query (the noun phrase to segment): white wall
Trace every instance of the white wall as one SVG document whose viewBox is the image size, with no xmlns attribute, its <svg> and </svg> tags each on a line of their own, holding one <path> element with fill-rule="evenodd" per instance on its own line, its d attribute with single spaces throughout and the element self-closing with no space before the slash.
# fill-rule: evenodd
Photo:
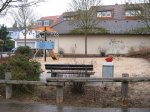
<svg viewBox="0 0 150 112">
<path fill-rule="evenodd" d="M 27 38 L 26 42 L 26 46 L 28 46 L 32 48 L 33 50 L 35 47 L 36 40 L 28 40 Z M 20 39 L 20 40 L 15 41 L 15 48 L 19 47 L 20 46 L 24 46 L 25 44 L 25 43 L 24 39 Z"/>
<path fill-rule="evenodd" d="M 124 54 L 128 52 L 131 48 L 132 47 L 136 49 L 139 49 L 140 46 L 150 47 L 150 39 L 149 35 L 89 35 L 88 38 L 87 47 L 88 45 L 88 51 L 87 49 L 88 54 L 99 54 L 99 52 L 98 48 L 101 47 L 101 49 L 106 50 L 106 53 L 111 54 L 115 54 L 119 53 L 120 54 Z M 75 53 L 78 54 L 84 54 L 85 52 L 85 45 L 84 36 L 82 35 L 61 35 L 58 37 L 48 37 L 48 40 L 53 40 L 55 43 L 55 52 L 59 51 L 58 50 L 58 47 L 64 49 L 64 52 L 67 53 L 72 53 L 73 51 L 73 49 L 75 49 Z"/>
<path fill-rule="evenodd" d="M 107 35 L 103 36 L 96 36 L 92 38 L 94 39 L 90 38 L 88 40 L 88 45 L 92 45 L 90 46 L 88 46 L 88 53 L 91 54 L 96 54 L 98 51 L 99 45 L 102 49 L 106 49 L 106 53 L 111 54 L 124 54 L 128 53 L 128 52 L 131 48 L 131 47 L 135 49 L 136 50 L 140 48 L 141 46 L 144 47 L 142 46 L 149 47 L 150 49 L 150 37 L 146 36 L 138 36 L 134 35 L 136 36 L 127 35 L 129 36 L 125 35 Z"/>
</svg>

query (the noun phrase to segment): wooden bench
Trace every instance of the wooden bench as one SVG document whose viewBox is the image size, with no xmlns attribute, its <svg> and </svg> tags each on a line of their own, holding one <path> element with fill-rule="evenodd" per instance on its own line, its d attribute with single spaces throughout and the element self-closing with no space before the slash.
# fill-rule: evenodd
<svg viewBox="0 0 150 112">
<path fill-rule="evenodd" d="M 63 76 L 68 77 L 90 77 L 90 75 L 94 75 L 95 72 L 93 72 L 93 65 L 88 64 L 90 65 L 85 64 L 87 65 L 83 64 L 45 64 L 45 69 L 47 70 L 51 70 L 46 73 L 51 73 L 51 77 L 65 77 Z"/>
</svg>

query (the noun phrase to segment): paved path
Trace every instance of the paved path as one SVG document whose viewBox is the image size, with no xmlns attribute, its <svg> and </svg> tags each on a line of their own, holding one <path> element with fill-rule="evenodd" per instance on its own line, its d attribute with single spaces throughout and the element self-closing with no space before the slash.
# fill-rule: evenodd
<svg viewBox="0 0 150 112">
<path fill-rule="evenodd" d="M 13 102 L 6 102 L 0 101 L 0 112 L 150 112 L 150 108 L 145 108 L 147 109 L 141 108 L 143 109 L 133 108 L 128 109 L 112 108 L 93 108 L 77 107 L 70 107 L 56 106 L 52 105 L 38 104 L 25 103 Z"/>
</svg>

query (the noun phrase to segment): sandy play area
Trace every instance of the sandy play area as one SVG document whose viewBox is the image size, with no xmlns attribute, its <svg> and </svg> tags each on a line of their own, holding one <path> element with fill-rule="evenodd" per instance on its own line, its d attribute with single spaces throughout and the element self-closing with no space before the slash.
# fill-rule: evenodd
<svg viewBox="0 0 150 112">
<path fill-rule="evenodd" d="M 114 66 L 114 77 L 121 77 L 122 75 L 122 73 L 127 73 L 131 76 L 129 77 L 142 76 L 140 77 L 145 76 L 150 76 L 150 64 L 147 60 L 140 58 L 132 58 L 124 57 L 120 57 L 118 58 L 114 58 L 113 62 Z M 50 77 L 50 74 L 46 74 L 47 70 L 46 72 L 44 65 L 47 64 L 59 64 L 57 63 L 62 64 L 93 64 L 95 73 L 92 77 L 102 77 L 102 66 L 105 61 L 105 58 L 59 58 L 59 60 L 54 60 L 50 57 L 47 57 L 47 61 L 45 63 L 43 58 L 38 58 L 37 61 L 41 62 L 42 68 L 44 72 L 41 75 L 42 78 Z"/>
<path fill-rule="evenodd" d="M 127 106 L 125 107 L 131 108 L 129 107 L 136 108 L 145 108 L 150 107 L 150 82 L 133 82 L 129 83 L 128 94 L 128 102 L 126 105 L 122 105 L 121 100 L 121 83 L 99 83 L 95 82 L 93 83 L 89 83 L 84 85 L 84 93 L 80 94 L 72 91 L 72 88 L 71 83 L 66 83 L 63 89 L 64 96 L 64 100 L 63 105 L 70 106 L 81 107 L 93 107 L 112 108 L 121 108 Z M 113 60 L 114 68 L 114 77 L 121 77 L 123 72 L 124 73 L 129 73 L 130 77 L 145 76 L 149 76 L 150 78 L 150 62 L 144 59 L 140 58 L 134 58 L 118 57 L 120 58 L 116 58 Z M 44 64 L 58 64 L 56 63 L 65 64 L 93 64 L 95 73 L 96 74 L 91 77 L 102 77 L 102 65 L 105 61 L 105 58 L 59 58 L 59 60 L 53 60 L 49 57 L 45 63 L 43 57 L 41 58 L 37 58 L 38 61 L 41 62 L 43 71 L 45 71 L 41 74 L 41 78 L 44 82 L 46 78 L 51 76 L 51 74 L 47 74 L 44 68 Z M 34 102 L 50 104 L 57 105 L 56 100 L 56 88 L 53 86 L 39 86 L 39 88 L 37 88 L 37 92 L 35 92 L 35 94 L 30 97 L 23 97 L 19 98 L 17 96 L 17 100 L 22 101 L 22 100 L 28 102 Z"/>
</svg>

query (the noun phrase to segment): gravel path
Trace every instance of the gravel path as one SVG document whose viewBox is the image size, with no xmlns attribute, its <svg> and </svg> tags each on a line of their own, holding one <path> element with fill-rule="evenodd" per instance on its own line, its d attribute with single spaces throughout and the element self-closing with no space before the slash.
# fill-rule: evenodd
<svg viewBox="0 0 150 112">
<path fill-rule="evenodd" d="M 131 76 L 129 77 L 135 77 L 140 76 L 138 77 L 146 76 L 150 76 L 150 64 L 147 60 L 140 58 L 130 58 L 124 57 L 120 57 L 118 58 L 114 58 L 113 62 L 114 66 L 114 77 L 121 77 L 122 73 L 127 73 Z M 105 58 L 59 58 L 59 60 L 53 60 L 49 57 L 48 57 L 46 62 L 45 63 L 43 58 L 39 58 L 37 59 L 40 63 L 41 61 L 42 68 L 44 72 L 41 75 L 42 78 L 50 77 L 50 74 L 46 74 L 47 71 L 45 70 L 44 65 L 47 64 L 59 64 L 57 63 L 62 64 L 93 64 L 95 73 L 92 77 L 102 77 L 102 66 L 105 61 Z"/>
</svg>

